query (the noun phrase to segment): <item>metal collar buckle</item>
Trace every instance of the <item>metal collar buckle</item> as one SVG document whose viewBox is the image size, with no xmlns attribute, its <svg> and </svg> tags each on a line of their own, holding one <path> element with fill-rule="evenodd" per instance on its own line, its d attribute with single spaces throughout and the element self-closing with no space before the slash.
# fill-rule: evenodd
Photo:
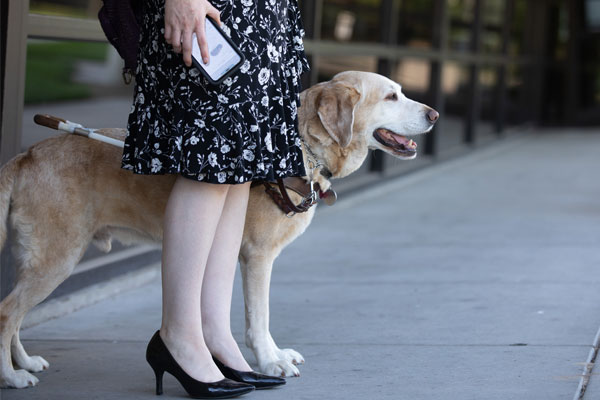
<svg viewBox="0 0 600 400">
<path fill-rule="evenodd" d="M 309 194 L 302 199 L 301 205 L 304 206 L 309 207 L 316 203 L 318 199 L 317 195 L 318 195 L 316 191 L 314 189 L 314 183 L 311 179 L 310 184 L 310 186 L 311 190 Z"/>
<path fill-rule="evenodd" d="M 318 201 L 318 194 L 314 189 L 314 183 L 311 179 L 310 183 L 310 187 L 311 189 L 310 193 L 303 197 L 300 204 L 297 206 L 303 209 L 307 210 Z M 297 213 L 294 211 L 290 211 L 286 214 L 286 217 L 291 218 Z"/>
</svg>

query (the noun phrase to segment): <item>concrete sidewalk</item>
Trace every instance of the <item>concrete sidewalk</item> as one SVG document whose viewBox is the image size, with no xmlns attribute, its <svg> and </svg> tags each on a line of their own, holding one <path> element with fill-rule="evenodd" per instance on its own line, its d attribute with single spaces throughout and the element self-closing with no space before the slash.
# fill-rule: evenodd
<svg viewBox="0 0 600 400">
<path fill-rule="evenodd" d="M 600 152 L 600 135 L 585 131 L 561 132 L 507 141 L 456 160 L 424 170 L 347 199 L 328 209 L 323 203 L 307 232 L 281 253 L 273 273 L 271 299 L 271 330 L 279 346 L 297 349 L 306 359 L 299 378 L 290 378 L 285 388 L 253 393 L 243 398 L 264 399 L 573 399 L 600 322 Z M 154 399 L 154 375 L 144 359 L 145 345 L 160 323 L 160 280 L 150 285 L 124 293 L 61 318 L 27 329 L 21 334 L 28 353 L 42 355 L 51 363 L 49 370 L 39 374 L 40 382 L 36 388 L 2 391 L 2 400 L 35 399 Z M 232 323 L 236 338 L 243 344 L 243 308 L 240 277 L 236 278 Z M 172 376 L 165 375 L 165 399 L 187 396 Z M 600 398 L 600 377 L 593 375 L 584 399 Z M 241 345 L 250 362 L 255 358 Z"/>
</svg>

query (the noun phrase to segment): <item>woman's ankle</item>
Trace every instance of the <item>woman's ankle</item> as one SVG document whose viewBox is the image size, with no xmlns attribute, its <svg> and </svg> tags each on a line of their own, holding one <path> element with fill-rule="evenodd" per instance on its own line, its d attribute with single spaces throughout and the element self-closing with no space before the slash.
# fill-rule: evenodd
<svg viewBox="0 0 600 400">
<path fill-rule="evenodd" d="M 219 335 L 213 334 L 207 334 L 205 331 L 205 342 L 211 354 L 225 365 L 231 368 L 242 371 L 252 371 L 252 369 L 246 361 L 241 352 L 237 343 L 230 332 Z"/>
<path fill-rule="evenodd" d="M 211 357 L 211 353 L 203 339 L 192 333 L 166 329 L 164 335 L 161 328 L 159 333 L 168 350 L 175 360 L 184 370 L 189 375 L 202 382 L 214 382 L 224 378 L 214 363 Z"/>
<path fill-rule="evenodd" d="M 185 329 L 174 327 L 168 326 L 163 324 L 160 329 L 159 333 L 163 341 L 176 342 L 184 342 L 193 343 L 201 345 L 204 344 L 203 341 L 204 336 L 202 330 L 195 330 Z"/>
</svg>

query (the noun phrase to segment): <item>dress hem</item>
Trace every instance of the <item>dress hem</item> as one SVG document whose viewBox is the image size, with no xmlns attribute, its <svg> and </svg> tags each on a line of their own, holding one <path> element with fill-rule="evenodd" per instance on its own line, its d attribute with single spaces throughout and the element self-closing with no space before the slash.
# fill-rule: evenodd
<svg viewBox="0 0 600 400">
<path fill-rule="evenodd" d="M 307 176 L 298 171 L 290 171 L 282 176 L 275 176 L 271 178 L 267 176 L 260 176 L 254 175 L 250 177 L 242 176 L 237 182 L 234 177 L 228 176 L 224 181 L 220 181 L 209 174 L 203 173 L 194 174 L 183 171 L 175 171 L 163 170 L 155 172 L 144 172 L 131 168 L 121 166 L 121 169 L 132 172 L 137 175 L 145 175 L 149 176 L 160 175 L 173 175 L 178 174 L 188 179 L 203 182 L 217 184 L 241 184 L 254 181 L 272 181 L 276 179 L 290 177 L 303 177 Z M 203 179 L 198 179 L 197 175 L 204 175 Z M 213 178 L 211 179 L 205 179 L 207 178 Z"/>
</svg>

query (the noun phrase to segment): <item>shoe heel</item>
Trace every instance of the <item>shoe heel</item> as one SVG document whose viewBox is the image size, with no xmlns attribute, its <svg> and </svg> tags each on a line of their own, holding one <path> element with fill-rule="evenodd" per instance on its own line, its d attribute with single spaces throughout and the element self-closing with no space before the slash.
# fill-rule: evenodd
<svg viewBox="0 0 600 400">
<path fill-rule="evenodd" d="M 163 393 L 163 386 L 162 384 L 163 380 L 163 376 L 165 371 L 154 367 L 153 365 L 152 368 L 154 371 L 156 379 L 156 395 L 162 395 Z"/>
</svg>

